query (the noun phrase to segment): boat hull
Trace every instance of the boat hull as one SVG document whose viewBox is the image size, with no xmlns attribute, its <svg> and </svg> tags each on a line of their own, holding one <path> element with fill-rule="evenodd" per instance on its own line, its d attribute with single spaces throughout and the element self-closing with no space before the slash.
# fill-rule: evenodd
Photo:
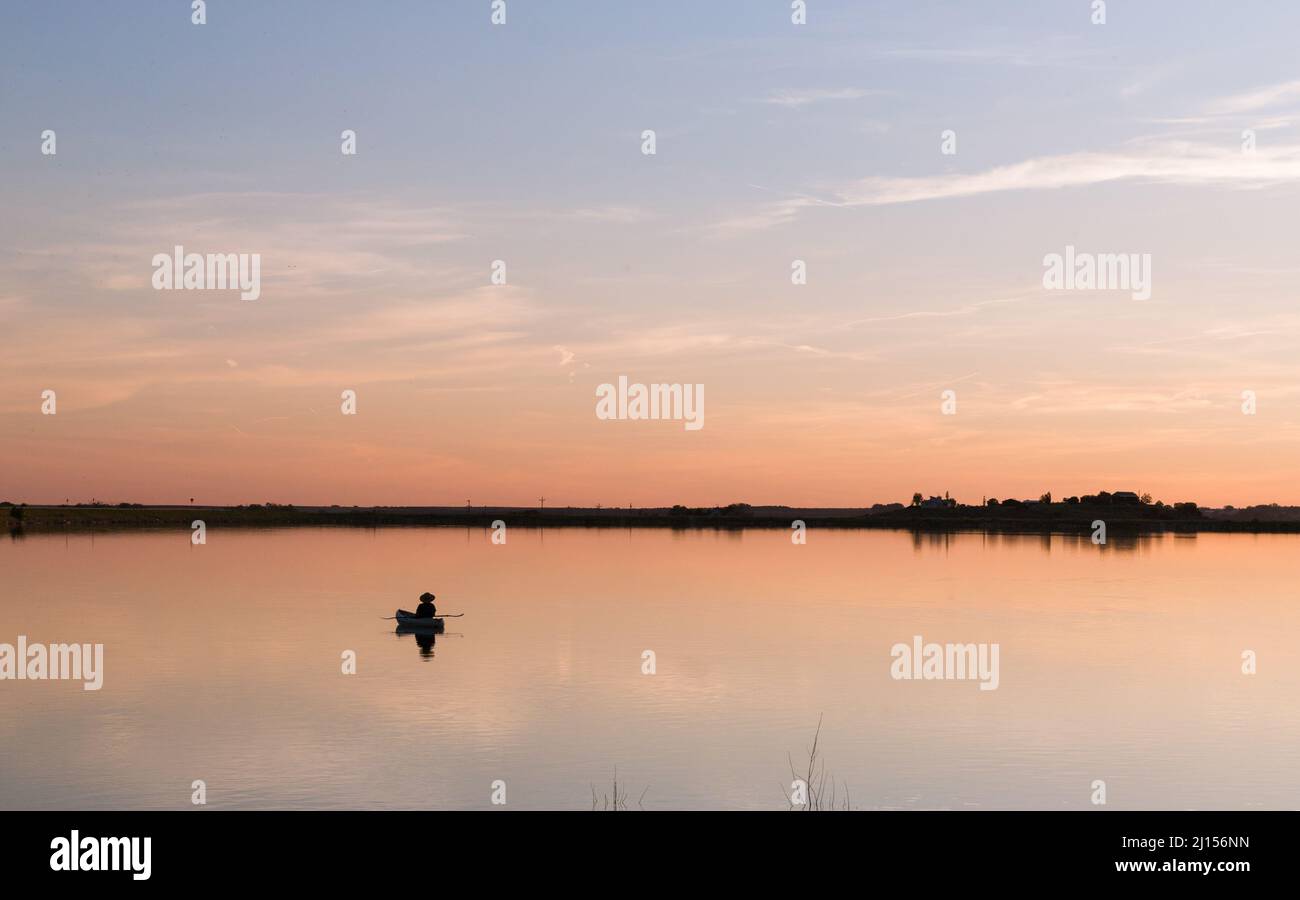
<svg viewBox="0 0 1300 900">
<path fill-rule="evenodd" d="M 404 610 L 397 610 L 395 617 L 398 628 L 436 633 L 444 633 L 445 625 L 444 619 L 440 617 L 429 617 L 423 618 L 417 617 Z"/>
</svg>

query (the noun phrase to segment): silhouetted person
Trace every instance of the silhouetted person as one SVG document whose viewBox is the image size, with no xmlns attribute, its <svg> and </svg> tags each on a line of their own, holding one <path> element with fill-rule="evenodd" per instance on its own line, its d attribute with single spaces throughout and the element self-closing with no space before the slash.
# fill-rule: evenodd
<svg viewBox="0 0 1300 900">
<path fill-rule="evenodd" d="M 420 602 L 415 612 L 416 618 L 432 618 L 436 616 L 435 595 L 427 592 L 419 597 Z"/>
</svg>

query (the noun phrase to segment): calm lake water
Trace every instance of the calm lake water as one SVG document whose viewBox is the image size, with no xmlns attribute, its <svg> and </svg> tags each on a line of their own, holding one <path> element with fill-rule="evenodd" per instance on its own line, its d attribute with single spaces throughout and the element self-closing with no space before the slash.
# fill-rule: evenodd
<svg viewBox="0 0 1300 900">
<path fill-rule="evenodd" d="M 188 533 L 37 535 L 0 542 L 0 641 L 104 643 L 104 688 L 89 693 L 77 682 L 0 681 L 0 808 L 189 808 L 193 780 L 206 782 L 209 808 L 490 808 L 493 781 L 505 781 L 508 808 L 590 808 L 593 784 L 605 793 L 613 776 L 648 808 L 784 809 L 790 762 L 804 757 L 820 716 L 826 768 L 860 808 L 1091 808 L 1092 781 L 1105 780 L 1109 808 L 1300 808 L 1299 536 L 1166 536 L 1104 547 L 1063 537 L 963 535 L 930 538 L 885 531 L 815 532 L 799 547 L 784 533 L 645 530 L 511 529 L 506 546 L 493 545 L 486 530 L 446 529 L 210 531 L 206 546 L 191 546 Z M 1000 644 L 999 688 L 982 692 L 974 681 L 903 681 L 890 678 L 890 647 L 920 634 L 926 641 Z M 429 648 L 380 619 L 427 589 L 437 593 L 440 612 L 464 612 Z M 1258 675 L 1242 675 L 1242 651 L 1257 653 Z M 356 651 L 357 674 L 343 675 L 341 653 Z M 641 674 L 646 649 L 655 653 L 656 674 Z"/>
</svg>

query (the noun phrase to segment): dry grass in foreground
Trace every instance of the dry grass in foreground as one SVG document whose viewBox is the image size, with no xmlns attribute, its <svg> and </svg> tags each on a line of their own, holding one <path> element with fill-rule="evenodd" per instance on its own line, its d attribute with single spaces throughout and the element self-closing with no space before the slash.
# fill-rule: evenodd
<svg viewBox="0 0 1300 900">
<path fill-rule="evenodd" d="M 615 767 L 611 792 L 598 795 L 595 786 L 591 785 L 593 811 L 628 811 L 630 796 L 625 786 L 621 785 L 617 777 L 617 770 Z M 648 787 L 641 792 L 636 802 L 636 808 L 644 811 L 643 800 Z"/>
<path fill-rule="evenodd" d="M 839 810 L 846 811 L 851 809 L 851 799 L 847 785 L 843 784 L 842 796 L 838 794 L 834 778 L 827 773 L 824 760 L 820 754 L 819 741 L 823 716 L 819 716 L 818 725 L 808 755 L 808 760 L 803 774 L 798 773 L 792 758 L 788 756 L 791 774 L 794 781 L 788 791 L 783 787 L 789 809 L 803 811 L 824 811 Z M 803 796 L 800 796 L 800 782 L 802 786 Z"/>
</svg>

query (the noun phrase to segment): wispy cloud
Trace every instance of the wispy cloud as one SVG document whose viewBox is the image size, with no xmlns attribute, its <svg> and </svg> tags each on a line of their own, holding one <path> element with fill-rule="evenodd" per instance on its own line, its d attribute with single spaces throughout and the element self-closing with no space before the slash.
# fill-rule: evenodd
<svg viewBox="0 0 1300 900">
<path fill-rule="evenodd" d="M 1241 93 L 1217 99 L 1206 106 L 1206 112 L 1212 115 L 1235 115 L 1255 112 L 1300 99 L 1300 79 L 1277 84 L 1264 86 Z"/>
<path fill-rule="evenodd" d="M 873 176 L 853 182 L 820 198 L 797 193 L 746 213 L 714 223 L 715 233 L 743 232 L 785 223 L 812 206 L 869 207 L 961 198 L 1012 191 L 1047 190 L 1089 186 L 1111 182 L 1131 181 L 1192 187 L 1214 185 L 1254 189 L 1300 181 L 1300 144 L 1270 146 L 1247 155 L 1234 146 L 1165 141 L 1138 143 L 1124 152 L 1088 152 L 1039 157 L 974 173 L 912 177 Z"/>
<path fill-rule="evenodd" d="M 1098 58 L 1099 51 L 1074 40 L 1059 39 L 1041 41 L 1036 43 L 1002 44 L 990 43 L 954 46 L 919 45 L 881 48 L 869 53 L 872 57 L 885 60 L 906 61 L 952 65 L 1004 65 L 1016 67 L 1059 67 L 1076 65 L 1085 60 Z"/>
<path fill-rule="evenodd" d="M 1180 71 L 1180 67 L 1171 65 L 1160 65 L 1158 66 L 1145 68 L 1137 73 L 1133 80 L 1121 87 L 1119 92 L 1121 97 L 1127 100 L 1137 97 L 1168 81 Z"/>
<path fill-rule="evenodd" d="M 855 100 L 887 93 L 883 91 L 855 88 L 840 88 L 836 89 L 783 89 L 774 91 L 760 102 L 781 106 L 796 108 L 819 103 Z"/>
<path fill-rule="evenodd" d="M 1036 158 L 975 173 L 908 178 L 872 177 L 860 180 L 836 200 L 845 206 L 874 206 L 970 196 L 1007 191 L 1057 189 L 1129 180 L 1188 186 L 1219 184 L 1255 188 L 1300 180 L 1300 145 L 1275 146 L 1244 155 L 1239 148 L 1173 142 L 1147 145 L 1122 153 L 1080 153 Z"/>
<path fill-rule="evenodd" d="M 1036 291 L 1034 295 L 1015 296 L 975 302 L 958 307 L 940 310 L 918 310 L 892 315 L 863 318 L 845 323 L 844 327 L 849 327 L 926 318 L 944 318 L 973 315 L 986 308 L 1018 303 L 1037 295 Z"/>
</svg>

